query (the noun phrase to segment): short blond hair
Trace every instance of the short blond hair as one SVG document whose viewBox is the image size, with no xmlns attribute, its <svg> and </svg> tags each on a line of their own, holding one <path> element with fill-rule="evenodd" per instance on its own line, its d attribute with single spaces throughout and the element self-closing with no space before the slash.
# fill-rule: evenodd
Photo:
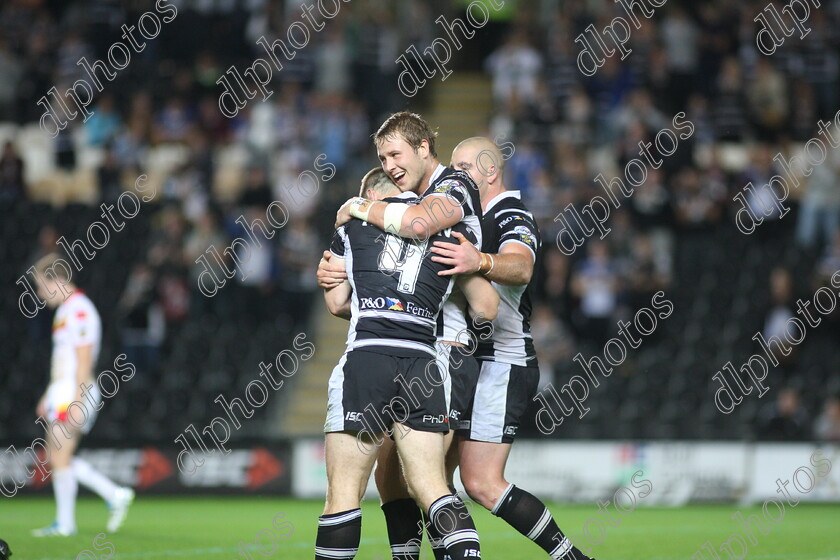
<svg viewBox="0 0 840 560">
<path fill-rule="evenodd" d="M 435 146 L 435 141 L 437 134 L 431 127 L 419 114 L 406 111 L 391 114 L 382 124 L 373 136 L 374 142 L 378 144 L 385 140 L 399 136 L 403 138 L 416 152 L 424 139 L 428 142 L 431 157 L 437 158 Z"/>
<path fill-rule="evenodd" d="M 55 280 L 64 285 L 68 284 L 72 278 L 72 269 L 66 260 L 60 257 L 59 253 L 51 252 L 39 258 L 34 265 L 36 273 L 36 277 L 42 277 L 46 278 L 49 274 Z M 62 272 L 57 272 L 58 268 Z"/>
<path fill-rule="evenodd" d="M 359 196 L 364 197 L 369 189 L 374 191 L 382 195 L 388 195 L 394 190 L 399 191 L 399 189 L 391 180 L 381 167 L 376 167 L 368 171 L 362 179 L 361 184 L 360 192 Z"/>
</svg>

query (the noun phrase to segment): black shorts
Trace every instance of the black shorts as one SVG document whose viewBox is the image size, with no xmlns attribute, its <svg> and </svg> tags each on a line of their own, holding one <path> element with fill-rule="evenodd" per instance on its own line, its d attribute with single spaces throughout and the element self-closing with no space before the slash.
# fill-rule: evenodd
<svg viewBox="0 0 840 560">
<path fill-rule="evenodd" d="M 329 381 L 327 417 L 324 432 L 366 431 L 373 435 L 384 433 L 392 434 L 395 421 L 415 430 L 430 432 L 449 432 L 449 425 L 443 381 L 435 359 L 430 355 L 393 348 L 381 349 L 367 347 L 345 353 L 333 371 Z"/>
<path fill-rule="evenodd" d="M 459 423 L 455 428 L 458 434 L 472 440 L 496 443 L 512 443 L 521 424 L 521 420 L 537 392 L 539 380 L 539 368 L 515 365 L 490 361 L 480 361 L 480 371 L 477 381 L 467 393 L 467 402 L 463 411 L 459 411 Z M 453 396 L 458 392 L 453 382 Z"/>
<path fill-rule="evenodd" d="M 479 376 L 479 363 L 473 356 L 460 353 L 467 348 L 454 346 L 448 353 L 448 369 L 451 386 L 449 408 L 450 425 L 452 430 L 459 430 L 463 420 L 471 407 L 475 389 Z"/>
</svg>

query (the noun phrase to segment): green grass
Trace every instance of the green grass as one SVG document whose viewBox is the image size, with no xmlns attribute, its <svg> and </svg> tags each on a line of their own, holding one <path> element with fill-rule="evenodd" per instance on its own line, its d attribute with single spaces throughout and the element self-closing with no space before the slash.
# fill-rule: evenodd
<svg viewBox="0 0 840 560">
<path fill-rule="evenodd" d="M 12 560 L 63 560 L 109 558 L 106 541 L 114 545 L 113 559 L 232 559 L 245 557 L 239 553 L 239 541 L 253 541 L 260 530 L 271 529 L 274 516 L 282 512 L 294 526 L 294 534 L 281 542 L 276 552 L 267 556 L 252 551 L 252 559 L 273 558 L 280 560 L 312 559 L 317 519 L 322 507 L 322 502 L 281 498 L 165 498 L 140 496 L 135 503 L 122 530 L 97 541 L 101 550 L 93 548 L 93 539 L 104 530 L 107 513 L 101 501 L 86 497 L 80 499 L 77 514 L 80 534 L 69 538 L 37 539 L 29 536 L 30 529 L 48 524 L 53 518 L 53 501 L 46 497 L 18 497 L 0 500 L 0 537 L 8 541 L 14 554 Z M 689 559 L 707 540 L 717 547 L 741 528 L 729 517 L 738 510 L 746 516 L 762 513 L 758 508 L 739 507 L 733 504 L 676 508 L 642 508 L 623 516 L 618 526 L 607 526 L 602 542 L 591 549 L 599 560 L 644 560 Z M 840 559 L 840 505 L 800 505 L 794 508 L 788 507 L 782 520 L 766 535 L 757 534 L 758 544 L 749 545 L 748 560 L 817 560 Z M 543 560 L 548 556 L 501 520 L 480 509 L 474 516 L 482 541 L 483 559 Z M 374 560 L 389 558 L 384 520 L 376 502 L 365 502 L 362 541 L 357 559 Z M 581 533 L 585 522 L 596 515 L 598 506 L 550 504 L 551 509 L 562 528 L 571 534 Z M 265 537 L 266 552 L 271 550 L 270 541 Z M 729 555 L 724 553 L 719 560 L 728 560 Z M 94 554 L 79 554 L 86 549 Z"/>
</svg>

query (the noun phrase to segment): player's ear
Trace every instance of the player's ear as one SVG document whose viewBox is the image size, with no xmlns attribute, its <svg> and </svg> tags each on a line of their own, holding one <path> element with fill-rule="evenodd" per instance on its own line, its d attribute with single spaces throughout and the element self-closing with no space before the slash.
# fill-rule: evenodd
<svg viewBox="0 0 840 560">
<path fill-rule="evenodd" d="M 417 148 L 417 152 L 418 156 L 424 159 L 428 158 L 430 154 L 429 144 L 428 140 L 424 139 L 420 141 L 420 143 Z"/>
</svg>

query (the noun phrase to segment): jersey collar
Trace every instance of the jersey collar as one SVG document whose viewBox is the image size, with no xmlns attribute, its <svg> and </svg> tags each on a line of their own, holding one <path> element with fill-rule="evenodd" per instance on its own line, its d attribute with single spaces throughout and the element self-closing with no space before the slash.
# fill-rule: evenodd
<svg viewBox="0 0 840 560">
<path fill-rule="evenodd" d="M 519 190 L 508 190 L 499 194 L 492 199 L 491 200 L 484 211 L 486 214 L 490 211 L 493 206 L 505 199 L 511 197 L 521 200 L 521 195 Z"/>
<path fill-rule="evenodd" d="M 386 198 L 390 199 L 411 200 L 417 198 L 419 198 L 417 194 L 412 191 L 405 191 L 407 192 L 402 192 L 398 195 L 388 197 Z"/>
<path fill-rule="evenodd" d="M 446 167 L 439 163 L 437 167 L 430 178 L 427 188 L 431 186 L 441 175 L 446 169 Z"/>
</svg>

